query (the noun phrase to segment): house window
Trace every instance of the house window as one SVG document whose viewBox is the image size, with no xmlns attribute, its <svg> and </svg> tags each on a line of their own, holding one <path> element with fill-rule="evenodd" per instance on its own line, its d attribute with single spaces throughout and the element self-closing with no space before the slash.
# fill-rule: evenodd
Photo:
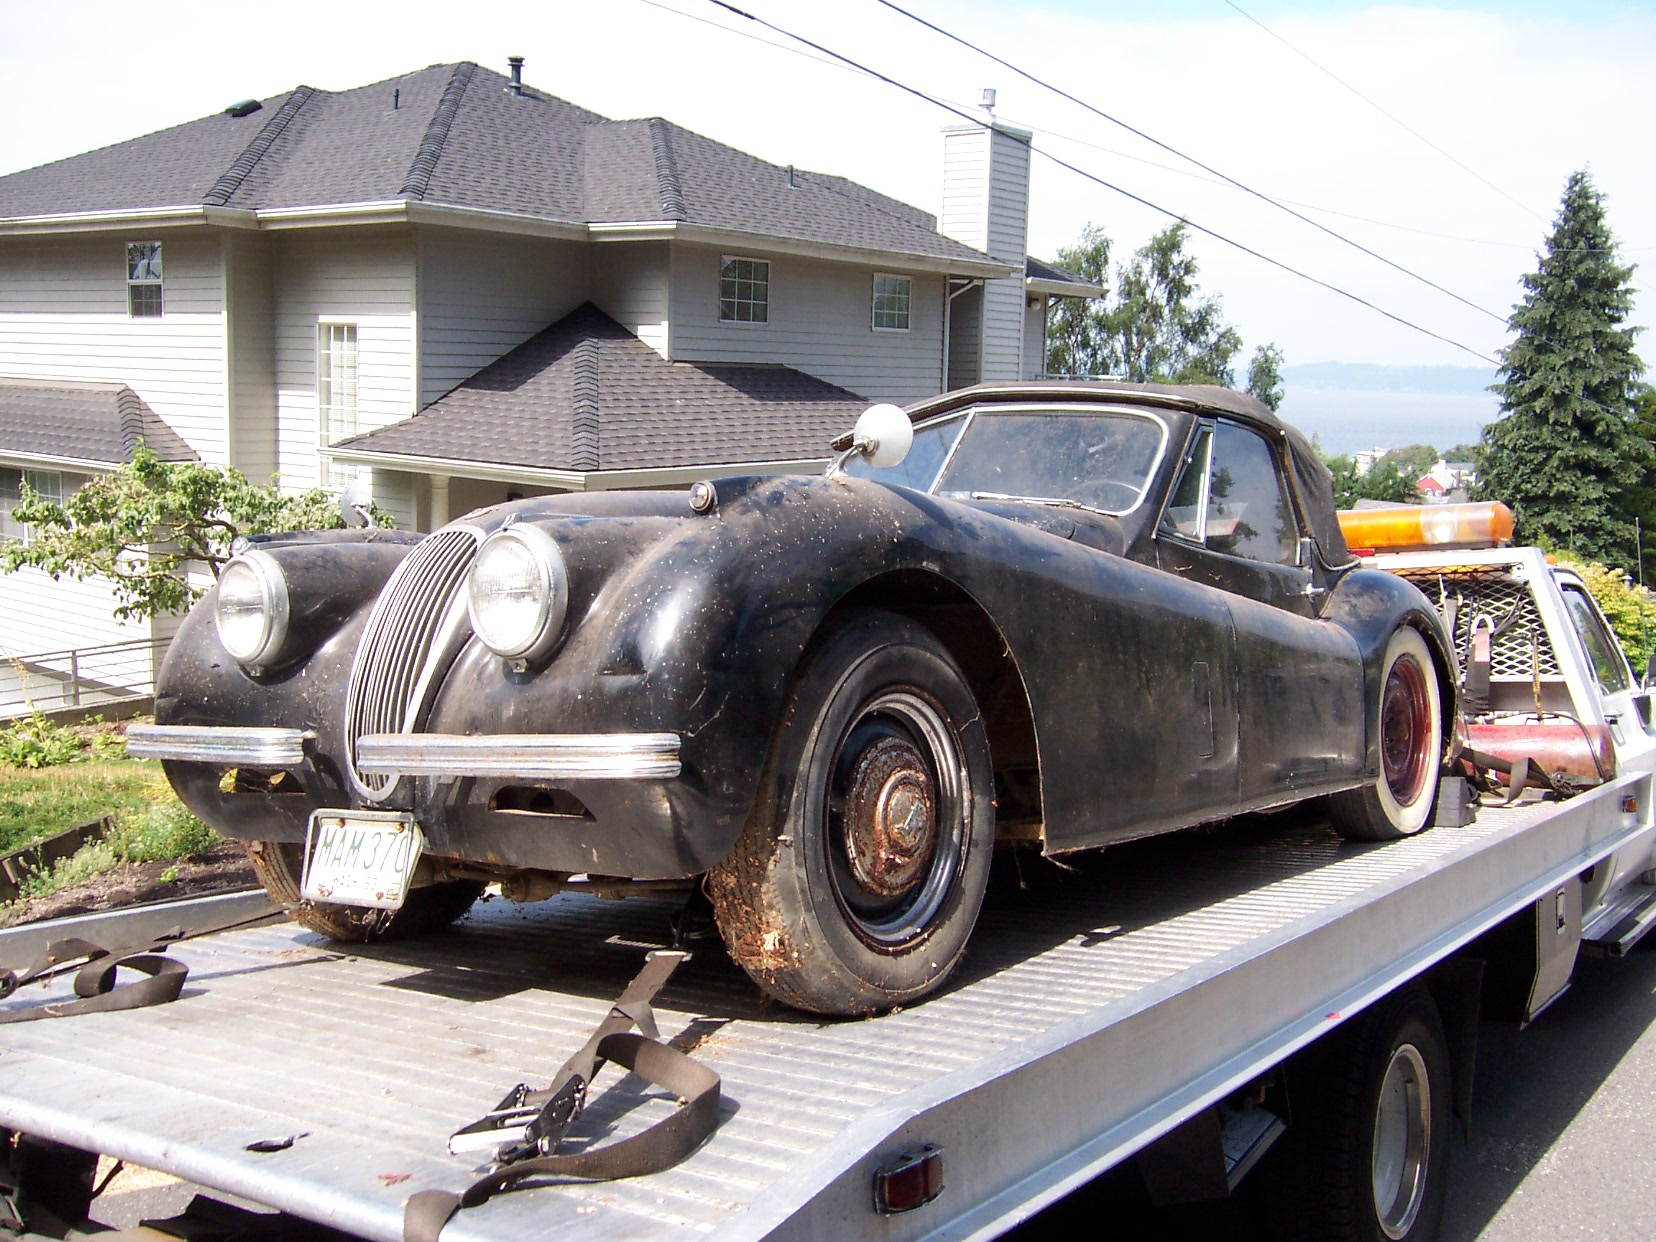
<svg viewBox="0 0 1656 1242">
<path fill-rule="evenodd" d="M 30 542 L 30 529 L 13 517 L 13 512 L 23 501 L 24 483 L 39 498 L 61 505 L 64 497 L 63 476 L 57 472 L 0 468 L 0 539 Z"/>
<path fill-rule="evenodd" d="M 126 245 L 129 316 L 133 318 L 160 318 L 163 313 L 162 277 L 162 246 L 160 242 L 131 242 Z"/>
<path fill-rule="evenodd" d="M 319 325 L 318 352 L 318 405 L 320 442 L 324 448 L 355 435 L 357 427 L 358 375 L 358 348 L 357 325 L 348 323 L 324 323 Z M 356 477 L 354 467 L 329 461 L 325 481 L 329 487 L 342 488 Z"/>
<path fill-rule="evenodd" d="M 872 310 L 872 325 L 875 330 L 908 331 L 910 327 L 910 310 L 912 282 L 910 277 L 876 274 L 874 278 Z"/>
<path fill-rule="evenodd" d="M 722 322 L 768 323 L 769 260 L 725 256 L 721 258 L 720 281 L 719 317 Z"/>
</svg>

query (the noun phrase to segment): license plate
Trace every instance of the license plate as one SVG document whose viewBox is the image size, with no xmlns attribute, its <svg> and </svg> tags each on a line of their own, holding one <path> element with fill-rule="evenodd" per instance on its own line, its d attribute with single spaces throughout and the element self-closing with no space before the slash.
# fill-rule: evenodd
<svg viewBox="0 0 1656 1242">
<path fill-rule="evenodd" d="M 384 909 L 398 909 L 404 904 L 416 864 L 425 848 L 422 835 L 411 814 L 397 812 L 317 810 L 310 818 L 307 834 L 306 860 L 300 894 L 308 900 Z"/>
</svg>

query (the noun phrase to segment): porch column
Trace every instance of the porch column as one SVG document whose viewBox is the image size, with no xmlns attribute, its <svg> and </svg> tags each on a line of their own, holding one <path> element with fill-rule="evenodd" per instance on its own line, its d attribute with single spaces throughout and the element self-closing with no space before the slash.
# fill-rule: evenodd
<svg viewBox="0 0 1656 1242">
<path fill-rule="evenodd" d="M 429 475 L 429 522 L 431 530 L 435 531 L 449 522 L 449 476 L 439 475 Z"/>
</svg>

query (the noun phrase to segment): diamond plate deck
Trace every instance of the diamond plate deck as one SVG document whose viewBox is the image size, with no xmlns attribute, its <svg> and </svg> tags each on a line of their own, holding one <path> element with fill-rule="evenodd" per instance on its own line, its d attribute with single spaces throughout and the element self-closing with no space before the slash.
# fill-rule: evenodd
<svg viewBox="0 0 1656 1242">
<path fill-rule="evenodd" d="M 767 1005 L 717 947 L 701 947 L 658 998 L 663 1032 L 723 1076 L 723 1125 L 703 1148 L 673 1170 L 629 1182 L 551 1185 L 505 1195 L 453 1219 L 445 1239 L 829 1236 L 987 1236 L 1176 1121 L 1248 1066 L 1216 1033 L 1213 1062 L 1163 1065 L 1143 1020 L 1207 985 L 1268 967 L 1291 998 L 1296 945 L 1323 955 L 1280 1017 L 1237 1011 L 1237 1037 L 1261 1057 L 1312 1037 L 1328 998 L 1377 986 L 1389 963 L 1441 953 L 1569 868 L 1628 839 L 1649 814 L 1648 778 L 1639 778 L 1640 815 L 1619 815 L 1621 783 L 1569 804 L 1484 812 L 1478 823 L 1380 847 L 1346 844 L 1317 821 L 1255 820 L 1116 848 L 1064 870 L 1047 861 L 1002 859 L 964 966 L 941 994 L 911 1009 L 868 1021 L 822 1021 Z M 178 1003 L 0 1029 L 0 1124 L 88 1147 L 384 1242 L 401 1238 L 402 1204 L 413 1190 L 464 1186 L 476 1161 L 447 1155 L 446 1135 L 483 1112 L 514 1082 L 543 1083 L 602 1017 L 650 947 L 664 944 L 671 902 L 564 896 L 530 908 L 485 901 L 447 934 L 367 948 L 333 945 L 290 924 L 228 933 L 180 946 L 192 974 Z M 866 1165 L 882 1150 L 938 1111 L 1022 1074 L 1029 1126 L 1075 1129 L 1064 1156 L 973 1151 L 998 1139 L 987 1118 L 952 1139 L 945 1208 L 882 1220 L 866 1207 Z M 1040 1094 L 1041 1065 L 1083 1047 L 1146 1082 L 1186 1084 L 1163 1109 L 1101 1095 L 1078 1123 L 1072 1101 Z M 579 1130 L 603 1138 L 638 1129 L 669 1105 L 652 1088 L 607 1071 Z M 1392 943 L 1363 932 L 1371 951 L 1316 949 L 1317 939 L 1360 914 L 1396 931 Z M 1436 909 L 1463 887 L 1461 905 L 1432 920 L 1413 913 L 1405 898 Z M 245 1149 L 253 1141 L 294 1136 L 291 1147 L 262 1155 Z M 31 987 L 8 1003 L 36 1003 L 52 993 Z M 1276 1045 L 1246 1032 L 1284 1030 Z"/>
</svg>

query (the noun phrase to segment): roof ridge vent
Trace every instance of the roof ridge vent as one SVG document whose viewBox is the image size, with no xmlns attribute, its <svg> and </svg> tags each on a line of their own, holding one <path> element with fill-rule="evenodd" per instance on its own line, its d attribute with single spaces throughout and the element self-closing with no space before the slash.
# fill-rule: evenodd
<svg viewBox="0 0 1656 1242">
<path fill-rule="evenodd" d="M 283 105 L 261 128 L 255 137 L 218 179 L 204 197 L 203 201 L 206 206 L 224 206 L 240 187 L 275 141 L 285 130 L 300 110 L 316 93 L 315 89 L 302 85 L 295 88 Z"/>
<path fill-rule="evenodd" d="M 432 116 L 404 183 L 399 192 L 399 196 L 417 200 L 423 200 L 436 166 L 442 155 L 449 131 L 476 67 L 475 62 L 460 62 L 456 66 Z"/>
<path fill-rule="evenodd" d="M 688 218 L 670 139 L 668 124 L 662 117 L 652 117 L 648 121 L 663 218 L 681 221 Z"/>
<path fill-rule="evenodd" d="M 576 344 L 573 372 L 573 418 L 571 466 L 577 470 L 588 471 L 598 469 L 600 462 L 600 425 L 597 339 L 589 335 Z"/>
</svg>

